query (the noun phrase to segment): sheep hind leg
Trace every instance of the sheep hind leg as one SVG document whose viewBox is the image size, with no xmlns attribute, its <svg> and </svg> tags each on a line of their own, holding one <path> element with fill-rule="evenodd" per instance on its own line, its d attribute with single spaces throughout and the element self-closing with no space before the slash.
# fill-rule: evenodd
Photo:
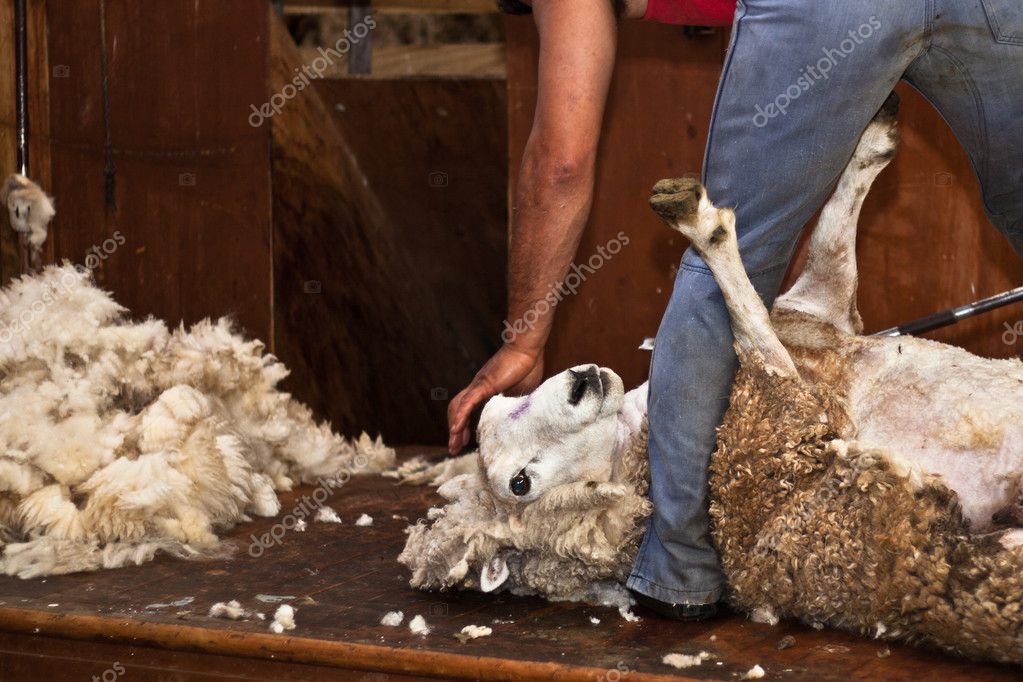
<svg viewBox="0 0 1023 682">
<path fill-rule="evenodd" d="M 692 177 L 660 180 L 653 188 L 650 205 L 666 224 L 684 235 L 710 268 L 722 292 L 731 320 L 736 352 L 742 364 L 759 360 L 769 371 L 782 376 L 798 377 L 791 357 L 778 338 L 771 324 L 768 312 L 749 279 L 742 263 L 737 244 L 734 212 L 729 209 L 718 209 L 711 203 L 703 186 Z"/>
<path fill-rule="evenodd" d="M 858 283 L 856 260 L 856 229 L 864 199 L 873 182 L 894 156 L 899 142 L 896 121 L 899 105 L 899 97 L 893 92 L 862 134 L 855 151 L 811 235 L 806 266 L 791 289 L 775 301 L 775 309 L 796 310 L 833 324 L 839 330 L 849 334 L 862 333 L 862 320 L 857 309 L 856 298 Z"/>
</svg>

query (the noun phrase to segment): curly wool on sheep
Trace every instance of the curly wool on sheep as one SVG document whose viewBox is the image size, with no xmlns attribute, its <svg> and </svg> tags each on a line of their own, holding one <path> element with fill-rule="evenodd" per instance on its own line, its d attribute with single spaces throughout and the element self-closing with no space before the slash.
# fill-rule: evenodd
<svg viewBox="0 0 1023 682">
<path fill-rule="evenodd" d="M 747 360 L 739 372 L 710 470 L 712 531 L 728 581 L 730 603 L 744 611 L 765 610 L 882 639 L 929 643 L 974 658 L 1023 663 L 1023 547 L 1001 542 L 1007 531 L 971 535 L 954 494 L 936 477 L 913 475 L 891 452 L 864 448 L 836 437 L 849 425 L 842 404 L 831 388 L 771 374 Z"/>
<path fill-rule="evenodd" d="M 350 443 L 314 419 L 310 410 L 276 387 L 289 372 L 258 340 L 248 340 L 233 331 L 229 320 L 206 321 L 171 331 L 160 320 L 133 321 L 109 295 L 94 286 L 87 271 L 64 264 L 15 281 L 0 293 L 0 550 L 0 571 L 25 578 L 142 563 L 161 550 L 180 557 L 219 556 L 227 551 L 216 534 L 253 515 L 274 516 L 279 509 L 276 491 L 343 473 L 377 472 L 394 464 L 394 451 L 367 436 Z"/>
</svg>

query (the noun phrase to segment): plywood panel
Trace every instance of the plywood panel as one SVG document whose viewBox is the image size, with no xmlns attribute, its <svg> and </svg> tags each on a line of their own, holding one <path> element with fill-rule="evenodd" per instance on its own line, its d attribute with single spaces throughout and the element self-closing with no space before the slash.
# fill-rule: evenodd
<svg viewBox="0 0 1023 682">
<path fill-rule="evenodd" d="M 321 82 L 290 99 L 272 119 L 275 247 L 275 313 L 277 352 L 293 371 L 288 386 L 345 433 L 380 432 L 391 442 L 443 442 L 447 401 L 494 349 L 503 300 L 504 208 L 503 103 L 493 82 Z M 290 81 L 302 59 L 282 25 L 274 21 L 273 91 Z M 478 279 L 468 292 L 466 271 Z"/>
<path fill-rule="evenodd" d="M 553 374 L 575 364 L 594 362 L 613 367 L 630 387 L 646 379 L 650 354 L 636 349 L 644 336 L 654 335 L 670 293 L 676 266 L 685 247 L 682 238 L 666 229 L 647 206 L 648 191 L 658 179 L 700 172 L 704 147 L 724 45 L 724 32 L 687 38 L 681 28 L 633 22 L 621 22 L 617 65 L 599 151 L 594 207 L 575 262 L 583 262 L 621 231 L 627 235 L 630 243 L 586 280 L 577 293 L 561 302 L 546 355 L 546 372 Z M 532 120 L 536 91 L 537 36 L 531 17 L 507 19 L 509 103 L 509 129 L 512 188 Z"/>
<path fill-rule="evenodd" d="M 444 303 L 444 320 L 431 322 L 447 327 L 446 344 L 435 349 L 437 363 L 455 368 L 436 384 L 452 396 L 497 347 L 489 332 L 500 329 L 506 304 L 505 271 L 506 267 L 507 105 L 504 79 L 378 79 L 325 80 L 317 83 L 317 90 L 351 148 L 366 179 L 399 234 L 400 248 L 412 256 L 417 275 L 430 295 Z M 443 427 L 445 402 L 440 400 L 438 415 Z"/>
</svg>

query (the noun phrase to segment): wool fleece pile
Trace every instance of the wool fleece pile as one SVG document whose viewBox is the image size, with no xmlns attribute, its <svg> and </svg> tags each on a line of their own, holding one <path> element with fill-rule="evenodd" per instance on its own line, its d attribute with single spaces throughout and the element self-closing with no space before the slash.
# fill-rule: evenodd
<svg viewBox="0 0 1023 682">
<path fill-rule="evenodd" d="M 325 424 L 315 422 L 309 409 L 276 387 L 289 371 L 256 340 L 243 339 L 225 318 L 171 331 L 159 320 L 131 321 L 122 306 L 93 284 L 86 268 L 51 266 L 38 275 L 19 279 L 0 293 L 0 572 L 27 578 L 143 563 L 160 550 L 179 557 L 218 556 L 228 551 L 216 534 L 253 515 L 272 516 L 280 511 L 276 491 L 325 478 L 381 471 L 394 465 L 394 451 L 364 434 L 357 442 L 346 441 Z"/>
</svg>

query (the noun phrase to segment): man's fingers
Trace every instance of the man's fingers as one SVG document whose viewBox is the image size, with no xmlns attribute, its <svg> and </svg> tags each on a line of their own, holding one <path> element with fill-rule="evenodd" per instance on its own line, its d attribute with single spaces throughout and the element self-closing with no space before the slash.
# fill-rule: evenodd
<svg viewBox="0 0 1023 682">
<path fill-rule="evenodd" d="M 449 451 L 454 455 L 469 442 L 470 437 L 468 423 L 469 418 L 474 409 L 481 403 L 495 394 L 489 383 L 477 377 L 470 386 L 455 396 L 449 405 L 448 413 L 449 421 Z"/>
</svg>

